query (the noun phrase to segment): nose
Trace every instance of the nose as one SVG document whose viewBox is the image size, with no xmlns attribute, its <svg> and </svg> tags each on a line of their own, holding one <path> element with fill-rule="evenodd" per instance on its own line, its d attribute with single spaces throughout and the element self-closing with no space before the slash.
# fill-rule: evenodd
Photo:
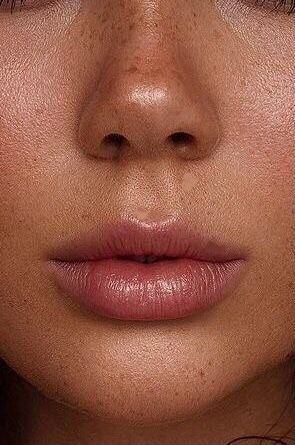
<svg viewBox="0 0 295 445">
<path fill-rule="evenodd" d="M 95 86 L 84 108 L 80 121 L 79 136 L 82 149 L 89 155 L 102 159 L 112 160 L 129 157 L 177 157 L 189 160 L 204 158 L 210 154 L 216 146 L 219 139 L 219 131 L 218 116 L 208 91 L 201 87 L 201 71 L 196 73 L 196 63 L 183 62 L 183 56 L 178 58 L 173 46 L 173 42 L 158 42 L 152 46 L 136 44 L 126 43 L 125 51 L 112 48 L 113 53 L 106 56 L 100 67 Z M 185 48 L 180 51 L 185 52 Z"/>
</svg>

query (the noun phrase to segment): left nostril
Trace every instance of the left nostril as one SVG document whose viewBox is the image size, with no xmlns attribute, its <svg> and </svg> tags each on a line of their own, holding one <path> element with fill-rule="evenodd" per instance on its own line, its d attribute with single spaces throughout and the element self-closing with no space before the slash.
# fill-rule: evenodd
<svg viewBox="0 0 295 445">
<path fill-rule="evenodd" d="M 116 133 L 110 133 L 103 138 L 100 144 L 100 150 L 99 154 L 101 159 L 107 159 L 111 160 L 113 159 L 117 159 L 120 154 L 121 151 L 124 146 L 129 146 L 129 144 L 128 139 L 123 136 L 123 135 Z"/>
<path fill-rule="evenodd" d="M 117 133 L 112 133 L 104 137 L 103 142 L 104 145 L 111 145 L 117 147 L 115 148 L 120 148 L 124 145 L 129 143 L 128 142 L 126 138 L 122 135 Z"/>
<path fill-rule="evenodd" d="M 177 146 L 189 146 L 194 144 L 195 142 L 195 138 L 191 134 L 184 132 L 175 132 L 168 137 L 168 141 Z"/>
</svg>

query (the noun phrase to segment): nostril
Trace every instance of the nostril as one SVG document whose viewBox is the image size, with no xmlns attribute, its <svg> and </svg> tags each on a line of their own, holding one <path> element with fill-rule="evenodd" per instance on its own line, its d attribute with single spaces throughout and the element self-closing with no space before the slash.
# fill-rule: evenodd
<svg viewBox="0 0 295 445">
<path fill-rule="evenodd" d="M 128 143 L 127 139 L 122 135 L 117 133 L 112 133 L 104 137 L 103 141 L 102 141 L 105 146 L 113 146 L 117 148 L 121 148 L 123 145 Z"/>
<path fill-rule="evenodd" d="M 116 133 L 110 133 L 102 139 L 100 146 L 100 158 L 102 159 L 109 160 L 113 160 L 118 158 L 120 154 L 123 147 L 124 146 L 129 146 L 129 144 L 128 139 L 123 136 L 123 135 Z"/>
<path fill-rule="evenodd" d="M 194 144 L 195 142 L 195 138 L 191 134 L 184 132 L 175 132 L 168 137 L 168 141 L 172 143 L 173 145 L 178 146 L 189 146 Z"/>
</svg>

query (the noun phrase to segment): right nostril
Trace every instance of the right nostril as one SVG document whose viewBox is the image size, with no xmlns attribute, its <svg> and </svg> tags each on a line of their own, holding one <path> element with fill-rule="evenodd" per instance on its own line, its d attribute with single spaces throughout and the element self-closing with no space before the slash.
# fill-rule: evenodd
<svg viewBox="0 0 295 445">
<path fill-rule="evenodd" d="M 117 148 L 120 148 L 125 144 L 129 142 L 127 140 L 123 135 L 115 133 L 112 133 L 104 137 L 103 141 L 102 141 L 105 146 L 113 146 Z"/>
<path fill-rule="evenodd" d="M 174 144 L 172 145 L 181 146 L 189 146 L 194 144 L 195 142 L 195 138 L 191 134 L 184 132 L 175 132 L 168 137 L 168 140 L 172 142 Z"/>
</svg>

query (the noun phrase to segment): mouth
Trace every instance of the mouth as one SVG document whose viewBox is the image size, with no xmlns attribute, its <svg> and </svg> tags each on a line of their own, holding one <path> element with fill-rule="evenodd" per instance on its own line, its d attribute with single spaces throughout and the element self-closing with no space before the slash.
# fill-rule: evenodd
<svg viewBox="0 0 295 445">
<path fill-rule="evenodd" d="M 222 244 L 190 231 L 179 223 L 146 225 L 127 222 L 106 225 L 102 228 L 60 247 L 47 262 L 48 267 L 59 292 L 66 298 L 71 298 L 88 310 L 100 316 L 124 320 L 162 320 L 183 318 L 208 309 L 228 296 L 238 284 L 246 261 L 243 253 L 233 246 Z"/>
<path fill-rule="evenodd" d="M 128 260 L 145 264 L 149 264 L 157 262 L 163 260 L 173 260 L 174 258 L 166 256 L 143 255 L 129 255 L 125 256 L 117 257 L 123 260 Z"/>
</svg>

